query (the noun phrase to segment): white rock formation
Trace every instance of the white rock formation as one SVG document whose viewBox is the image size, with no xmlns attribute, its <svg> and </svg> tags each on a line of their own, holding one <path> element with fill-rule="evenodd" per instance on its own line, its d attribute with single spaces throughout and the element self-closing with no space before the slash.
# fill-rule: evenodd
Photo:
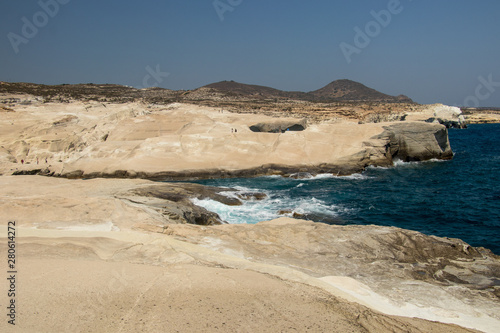
<svg viewBox="0 0 500 333">
<path fill-rule="evenodd" d="M 434 113 L 435 120 L 444 125 L 448 127 L 452 127 L 465 128 L 466 126 L 466 122 L 464 117 L 460 108 L 456 107 L 449 106 L 441 104 L 437 104 L 432 106 Z"/>
</svg>

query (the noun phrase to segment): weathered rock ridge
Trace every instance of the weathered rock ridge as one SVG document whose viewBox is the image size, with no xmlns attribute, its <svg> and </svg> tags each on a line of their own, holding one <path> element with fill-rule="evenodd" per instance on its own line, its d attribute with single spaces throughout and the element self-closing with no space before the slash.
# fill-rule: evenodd
<svg viewBox="0 0 500 333">
<path fill-rule="evenodd" d="M 393 159 L 397 159 L 405 162 L 430 160 L 434 158 L 439 159 L 451 159 L 453 156 L 450 146 L 448 135 L 446 128 L 440 127 L 429 128 L 426 124 L 420 123 L 398 123 L 386 127 L 384 132 L 378 138 L 388 140 L 388 149 L 386 153 Z"/>
<path fill-rule="evenodd" d="M 80 102 L 62 103 L 41 103 L 33 101 L 29 104 L 14 104 L 11 112 L 3 112 L 0 121 L 0 174 L 39 174 L 75 178 L 109 177 L 113 178 L 182 179 L 270 175 L 268 174 L 289 175 L 298 172 L 348 174 L 361 171 L 368 165 L 390 166 L 395 158 L 405 160 L 424 160 L 434 158 L 451 158 L 452 154 L 444 126 L 419 122 L 366 123 L 362 124 L 346 121 L 311 122 L 302 118 L 286 117 L 275 118 L 262 115 L 229 113 L 217 109 L 184 104 L 158 105 L 145 105 L 140 103 L 110 104 Z"/>
</svg>

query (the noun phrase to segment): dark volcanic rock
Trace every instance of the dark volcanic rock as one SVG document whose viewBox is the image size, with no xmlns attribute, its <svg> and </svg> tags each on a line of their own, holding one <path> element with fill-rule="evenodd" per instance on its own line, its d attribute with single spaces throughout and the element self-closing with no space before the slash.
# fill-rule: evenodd
<svg viewBox="0 0 500 333">
<path fill-rule="evenodd" d="M 155 203 L 149 203 L 150 206 L 155 206 L 161 209 L 161 213 L 167 216 L 175 222 L 203 225 L 215 225 L 224 223 L 218 215 L 194 204 L 191 200 L 193 198 L 203 199 L 208 198 L 230 205 L 241 205 L 240 201 L 234 198 L 230 198 L 217 193 L 222 189 L 213 188 L 195 184 L 165 184 L 140 188 L 133 190 L 132 194 L 137 197 L 151 197 L 160 200 Z M 130 200 L 138 200 L 136 197 Z"/>
<path fill-rule="evenodd" d="M 253 168 L 238 170 L 210 169 L 175 171 L 156 172 L 152 173 L 146 172 L 139 172 L 123 170 L 118 170 L 111 172 L 96 172 L 86 173 L 82 170 L 77 170 L 69 172 L 57 173 L 50 170 L 43 171 L 39 170 L 36 174 L 53 176 L 73 179 L 82 178 L 88 179 L 99 178 L 128 178 L 133 179 L 137 178 L 158 181 L 189 181 L 203 179 L 228 178 L 257 177 L 262 176 L 277 175 L 285 177 L 289 177 L 298 173 L 307 173 L 311 175 L 328 173 L 341 176 L 362 172 L 367 164 L 357 163 L 326 164 L 314 165 L 295 165 L 295 166 L 276 164 L 268 164 Z"/>
<path fill-rule="evenodd" d="M 221 192 L 230 191 L 231 189 L 206 186 L 190 183 L 170 183 L 159 186 L 158 185 L 146 188 L 136 189 L 135 193 L 140 195 L 153 196 L 159 198 L 176 202 L 180 201 L 186 198 L 196 198 L 201 200 L 208 198 L 222 203 L 226 205 L 235 206 L 242 205 L 241 201 L 235 198 L 226 196 L 220 194 Z"/>
<path fill-rule="evenodd" d="M 286 122 L 280 121 L 282 122 L 264 123 L 260 123 L 253 125 L 249 127 L 252 132 L 278 133 L 283 133 L 287 131 L 304 131 L 307 127 L 305 121 L 297 122 Z"/>
</svg>

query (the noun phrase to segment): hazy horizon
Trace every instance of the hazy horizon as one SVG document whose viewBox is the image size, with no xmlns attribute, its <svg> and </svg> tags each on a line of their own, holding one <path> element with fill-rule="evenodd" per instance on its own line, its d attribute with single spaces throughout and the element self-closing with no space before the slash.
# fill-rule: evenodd
<svg viewBox="0 0 500 333">
<path fill-rule="evenodd" d="M 419 103 L 439 103 L 487 107 L 500 107 L 500 68 L 498 64 L 500 26 L 497 22 L 500 11 L 500 3 L 492 0 L 477 2 L 462 0 L 425 1 L 397 0 L 343 2 L 339 1 L 318 1 L 311 3 L 295 0 L 258 1 L 230 0 L 139 2 L 132 1 L 108 2 L 68 0 L 0 2 L 0 35 L 1 81 L 49 84 L 106 83 L 138 87 L 153 86 L 177 90 L 190 90 L 212 83 L 225 80 L 265 86 L 287 91 L 314 91 L 338 79 L 354 80 L 388 95 L 406 95 Z"/>
</svg>

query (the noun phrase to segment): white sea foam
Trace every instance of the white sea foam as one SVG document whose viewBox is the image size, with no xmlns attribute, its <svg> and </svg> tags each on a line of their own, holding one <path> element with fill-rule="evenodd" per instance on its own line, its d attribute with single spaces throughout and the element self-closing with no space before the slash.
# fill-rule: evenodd
<svg viewBox="0 0 500 333">
<path fill-rule="evenodd" d="M 299 181 L 310 181 L 326 179 L 351 179 L 358 180 L 369 179 L 370 177 L 360 173 L 356 173 L 351 175 L 345 176 L 340 176 L 329 173 L 324 174 L 310 175 L 305 175 L 304 177 L 298 178 L 291 178 L 291 179 Z"/>
<path fill-rule="evenodd" d="M 301 172 L 300 177 L 296 178 L 292 177 L 289 178 L 291 179 L 299 181 L 305 181 L 314 180 L 325 179 L 334 178 L 334 175 L 332 174 L 320 174 L 314 175 L 307 173 L 302 173 Z M 294 174 L 291 176 L 296 176 L 299 174 Z"/>
<path fill-rule="evenodd" d="M 259 193 L 263 193 L 267 195 L 269 198 L 269 194 L 268 191 L 263 190 L 259 189 L 251 188 L 240 186 L 235 186 L 230 188 L 236 190 L 234 191 L 229 191 L 219 192 L 219 195 L 220 194 L 227 197 L 236 199 L 241 200 L 241 199 L 240 195 L 244 194 Z M 250 201 L 254 201 L 257 199 L 252 198 L 248 200 Z"/>
<path fill-rule="evenodd" d="M 229 206 L 219 202 L 209 199 L 191 199 L 194 204 L 216 213 L 225 221 L 232 224 L 254 224 L 258 222 L 275 219 L 281 216 L 291 216 L 295 213 L 307 216 L 312 214 L 318 216 L 323 216 L 327 219 L 337 218 L 340 212 L 346 212 L 348 209 L 335 205 L 329 205 L 323 201 L 315 198 L 308 198 L 296 199 L 284 197 L 278 197 L 276 194 L 268 193 L 268 198 L 263 200 L 253 200 L 243 201 L 243 205 L 239 206 Z"/>
<path fill-rule="evenodd" d="M 433 159 L 422 161 L 413 161 L 407 162 L 400 160 L 394 160 L 393 162 L 393 166 L 396 167 L 402 167 L 413 166 L 430 163 L 440 163 L 447 162 L 447 160 L 445 160 L 433 158 Z"/>
<path fill-rule="evenodd" d="M 361 180 L 370 179 L 373 177 L 370 177 L 364 174 L 358 173 L 356 173 L 351 175 L 345 176 L 337 176 L 336 178 L 342 179 L 355 180 Z"/>
<path fill-rule="evenodd" d="M 268 178 L 273 179 L 282 178 L 282 176 L 278 175 L 270 175 L 266 176 L 262 176 L 262 178 Z"/>
<path fill-rule="evenodd" d="M 325 216 L 336 217 L 340 214 L 337 213 L 341 210 L 339 206 L 335 205 L 327 205 L 324 201 L 314 198 L 310 198 L 306 199 L 305 198 L 295 201 L 295 206 L 292 211 L 301 214 L 309 214 L 311 213 L 323 215 Z"/>
<path fill-rule="evenodd" d="M 329 173 L 325 174 L 318 174 L 314 176 L 313 176 L 309 179 L 315 180 L 324 179 L 328 179 L 336 177 L 333 174 Z"/>
<path fill-rule="evenodd" d="M 403 167 L 411 167 L 418 166 L 423 164 L 432 163 L 444 163 L 449 161 L 445 160 L 433 158 L 433 159 L 422 161 L 411 161 L 407 162 L 397 159 L 394 160 L 392 166 L 385 167 L 381 166 L 368 166 L 367 169 L 383 170 L 394 169 L 392 168 Z"/>
<path fill-rule="evenodd" d="M 245 223 L 254 224 L 258 222 L 274 219 L 278 217 L 278 215 L 272 207 L 272 204 L 268 203 L 246 202 L 240 206 L 229 206 L 219 202 L 209 199 L 200 200 L 195 198 L 191 200 L 194 204 L 216 213 L 225 221 L 232 224 L 243 224 Z"/>
<path fill-rule="evenodd" d="M 386 170 L 394 168 L 394 166 L 395 165 L 386 167 L 382 166 L 377 166 L 371 165 L 366 168 L 366 169 L 377 170 Z"/>
</svg>

